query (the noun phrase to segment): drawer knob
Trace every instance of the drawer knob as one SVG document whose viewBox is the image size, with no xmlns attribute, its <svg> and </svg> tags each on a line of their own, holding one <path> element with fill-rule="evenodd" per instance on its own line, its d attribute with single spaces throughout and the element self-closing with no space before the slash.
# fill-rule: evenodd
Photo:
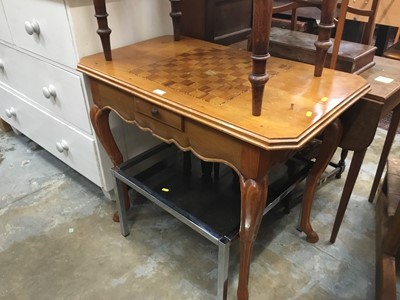
<svg viewBox="0 0 400 300">
<path fill-rule="evenodd" d="M 10 108 L 5 110 L 5 113 L 8 118 L 16 117 L 16 112 L 14 108 L 12 107 Z"/>
<path fill-rule="evenodd" d="M 0 59 L 0 71 L 4 71 L 4 64 L 3 60 Z"/>
<path fill-rule="evenodd" d="M 154 117 L 158 115 L 159 113 L 158 109 L 156 108 L 152 108 L 151 111 L 151 113 Z"/>
<path fill-rule="evenodd" d="M 30 22 L 28 21 L 26 21 L 24 25 L 25 25 L 25 29 L 28 34 L 31 35 L 35 34 L 39 35 L 40 33 L 40 28 L 39 23 L 35 20 L 34 20 Z"/>
<path fill-rule="evenodd" d="M 51 98 L 55 99 L 57 95 L 56 92 L 55 87 L 51 85 L 47 86 L 49 87 L 43 87 L 42 91 L 45 98 L 49 99 Z"/>
<path fill-rule="evenodd" d="M 56 145 L 57 150 L 61 153 L 65 152 L 63 151 L 68 151 L 69 149 L 68 145 L 65 140 L 60 141 L 62 142 L 57 142 Z"/>
</svg>

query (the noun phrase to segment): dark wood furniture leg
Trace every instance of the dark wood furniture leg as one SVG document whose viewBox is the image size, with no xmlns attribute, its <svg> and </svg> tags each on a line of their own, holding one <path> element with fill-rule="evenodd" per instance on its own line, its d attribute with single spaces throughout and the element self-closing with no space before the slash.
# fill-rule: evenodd
<svg viewBox="0 0 400 300">
<path fill-rule="evenodd" d="M 335 242 L 337 235 L 345 213 L 351 195 L 357 178 L 366 152 L 367 148 L 359 151 L 355 151 L 352 159 L 347 177 L 340 201 L 330 239 L 330 242 L 333 243 Z"/>
<path fill-rule="evenodd" d="M 323 0 L 321 10 L 321 19 L 318 25 L 319 29 L 318 40 L 315 42 L 316 50 L 315 67 L 314 76 L 319 77 L 322 75 L 323 68 L 325 63 L 326 56 L 328 49 L 332 46 L 332 42 L 330 39 L 331 34 L 331 30 L 335 27 L 334 24 L 334 14 L 337 2 L 336 0 Z"/>
<path fill-rule="evenodd" d="M 390 27 L 386 25 L 380 25 L 378 26 L 377 27 L 377 31 L 375 43 L 376 48 L 377 46 L 376 55 L 381 56 L 382 56 L 384 52 L 387 48 L 388 43 L 389 39 L 389 31 Z"/>
<path fill-rule="evenodd" d="M 338 179 L 340 179 L 342 174 L 345 170 L 346 166 L 345 160 L 346 160 L 348 154 L 348 150 L 346 149 L 342 149 L 341 152 L 340 159 L 337 165 L 340 169 L 340 170 L 336 175 L 335 177 Z"/>
<path fill-rule="evenodd" d="M 249 296 L 248 289 L 248 285 L 250 266 L 250 260 L 251 260 L 254 243 L 262 219 L 263 213 L 266 203 L 268 184 L 268 177 L 266 176 L 258 180 L 246 179 L 240 176 L 241 198 L 242 198 L 241 213 L 240 242 L 240 261 L 239 280 L 237 294 L 237 298 L 240 300 L 247 300 Z"/>
<path fill-rule="evenodd" d="M 400 119 L 400 104 L 393 110 L 393 113 L 388 130 L 387 134 L 382 151 L 373 183 L 369 197 L 368 201 L 372 203 L 375 197 L 375 195 L 379 185 L 387 159 L 396 134 Z"/>
<path fill-rule="evenodd" d="M 173 25 L 174 39 L 175 41 L 179 41 L 181 38 L 181 26 L 180 26 L 182 14 L 181 9 L 181 0 L 169 0 L 171 4 L 171 9 L 170 16 L 172 19 Z"/>
<path fill-rule="evenodd" d="M 110 109 L 100 109 L 97 105 L 92 105 L 90 112 L 90 118 L 95 131 L 100 141 L 104 147 L 112 162 L 114 166 L 119 166 L 123 161 L 123 157 L 113 137 L 109 124 L 109 117 Z M 128 192 L 128 186 L 121 182 L 121 188 L 123 192 L 124 198 L 125 208 L 127 211 L 130 207 L 130 202 Z M 113 219 L 115 222 L 119 222 L 119 217 L 118 212 L 114 212 Z"/>
<path fill-rule="evenodd" d="M 333 122 L 325 129 L 322 143 L 315 163 L 307 177 L 305 190 L 303 198 L 303 203 L 300 222 L 298 230 L 304 232 L 307 236 L 306 240 L 311 243 L 316 243 L 319 239 L 318 235 L 313 229 L 310 221 L 312 204 L 315 193 L 320 177 L 326 168 L 330 161 L 340 141 L 342 134 L 342 123 L 338 119 Z"/>
<path fill-rule="evenodd" d="M 97 18 L 98 28 L 97 32 L 100 36 L 104 54 L 105 58 L 108 62 L 112 60 L 110 40 L 111 29 L 108 27 L 108 23 L 107 19 L 108 15 L 106 8 L 105 0 L 93 0 L 93 2 L 95 10 L 95 17 Z"/>
<path fill-rule="evenodd" d="M 253 62 L 252 67 L 252 71 L 249 76 L 249 80 L 252 86 L 252 114 L 255 116 L 260 116 L 261 114 L 263 95 L 265 85 L 269 79 L 269 76 L 266 71 L 267 58 L 269 58 L 268 47 L 271 26 L 272 12 L 272 0 L 268 0 L 264 1 L 253 1 L 253 16 L 252 45 L 252 55 L 251 57 Z"/>
<path fill-rule="evenodd" d="M 268 152 L 249 145 L 248 145 L 241 151 L 241 162 L 243 163 L 238 174 L 241 194 L 241 210 L 239 236 L 240 240 L 240 257 L 239 278 L 237 296 L 238 300 L 247 300 L 249 296 L 248 287 L 250 264 L 254 243 L 258 233 L 266 203 L 268 192 L 268 174 L 271 167 L 278 163 L 285 162 L 292 152 L 289 150 L 277 151 L 273 156 Z"/>
</svg>

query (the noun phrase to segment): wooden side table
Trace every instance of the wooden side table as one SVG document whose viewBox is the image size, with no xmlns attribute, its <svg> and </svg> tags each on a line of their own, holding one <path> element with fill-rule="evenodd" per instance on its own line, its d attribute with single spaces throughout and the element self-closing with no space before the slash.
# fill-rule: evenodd
<svg viewBox="0 0 400 300">
<path fill-rule="evenodd" d="M 343 149 L 347 151 L 354 151 L 353 156 L 340 201 L 339 206 L 330 240 L 334 244 L 346 209 L 366 152 L 368 147 L 372 143 L 380 119 L 392 111 L 393 114 L 386 138 L 369 198 L 370 203 L 373 201 L 392 144 L 399 124 L 400 116 L 400 62 L 382 57 L 375 57 L 376 65 L 360 75 L 371 84 L 372 90 L 367 94 L 357 103 L 347 111 L 341 118 L 344 128 L 344 132 L 342 140 L 339 145 Z"/>
</svg>

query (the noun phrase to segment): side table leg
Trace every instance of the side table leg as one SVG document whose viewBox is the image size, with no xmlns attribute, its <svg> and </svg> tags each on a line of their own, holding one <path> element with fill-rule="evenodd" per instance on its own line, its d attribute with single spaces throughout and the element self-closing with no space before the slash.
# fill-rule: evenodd
<svg viewBox="0 0 400 300">
<path fill-rule="evenodd" d="M 348 174 L 345 183 L 337 212 L 333 228 L 330 239 L 331 244 L 335 242 L 340 227 L 348 204 L 350 198 L 357 178 L 364 158 L 367 148 L 359 151 L 354 152 Z"/>
<path fill-rule="evenodd" d="M 306 185 L 303 200 L 300 223 L 298 229 L 306 234 L 307 236 L 306 240 L 311 243 L 316 243 L 319 239 L 318 235 L 313 229 L 310 220 L 312 204 L 315 193 L 320 177 L 326 168 L 332 157 L 340 141 L 342 133 L 342 127 L 341 122 L 337 119 L 326 128 L 324 132 L 324 136 L 319 153 L 318 154 L 315 163 L 307 177 Z"/>
<path fill-rule="evenodd" d="M 240 263 L 239 280 L 237 294 L 238 300 L 247 300 L 249 296 L 248 291 L 248 285 L 250 266 L 250 261 L 253 249 L 255 239 L 257 235 L 261 222 L 266 203 L 268 184 L 268 178 L 266 176 L 260 180 L 247 179 L 246 181 L 241 175 L 240 177 L 241 195 L 241 214 L 240 237 Z"/>
<path fill-rule="evenodd" d="M 393 110 L 393 113 L 387 133 L 387 134 L 382 151 L 373 183 L 369 197 L 368 201 L 372 203 L 375 197 L 376 192 L 378 188 L 387 159 L 396 134 L 400 119 L 400 104 Z"/>
<path fill-rule="evenodd" d="M 105 0 L 93 0 L 93 2 L 95 10 L 95 16 L 97 20 L 98 26 L 97 34 L 98 33 L 99 34 L 101 41 L 105 58 L 108 62 L 112 60 L 110 40 L 111 29 L 108 26 L 108 22 L 107 20 L 108 14 L 106 10 L 106 5 Z"/>
</svg>

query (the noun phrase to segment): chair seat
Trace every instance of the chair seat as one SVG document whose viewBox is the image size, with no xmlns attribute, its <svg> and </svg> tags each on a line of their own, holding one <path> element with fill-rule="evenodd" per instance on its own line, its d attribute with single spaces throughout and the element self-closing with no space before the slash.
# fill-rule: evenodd
<svg viewBox="0 0 400 300">
<path fill-rule="evenodd" d="M 315 46 L 314 44 L 317 38 L 316 35 L 298 31 L 287 30 L 281 28 L 273 27 L 271 29 L 269 51 L 272 56 L 298 61 L 310 64 L 314 64 L 315 58 Z M 373 66 L 376 47 L 342 40 L 340 46 L 336 70 L 358 74 Z M 325 66 L 329 67 L 332 48 L 329 48 Z"/>
</svg>

